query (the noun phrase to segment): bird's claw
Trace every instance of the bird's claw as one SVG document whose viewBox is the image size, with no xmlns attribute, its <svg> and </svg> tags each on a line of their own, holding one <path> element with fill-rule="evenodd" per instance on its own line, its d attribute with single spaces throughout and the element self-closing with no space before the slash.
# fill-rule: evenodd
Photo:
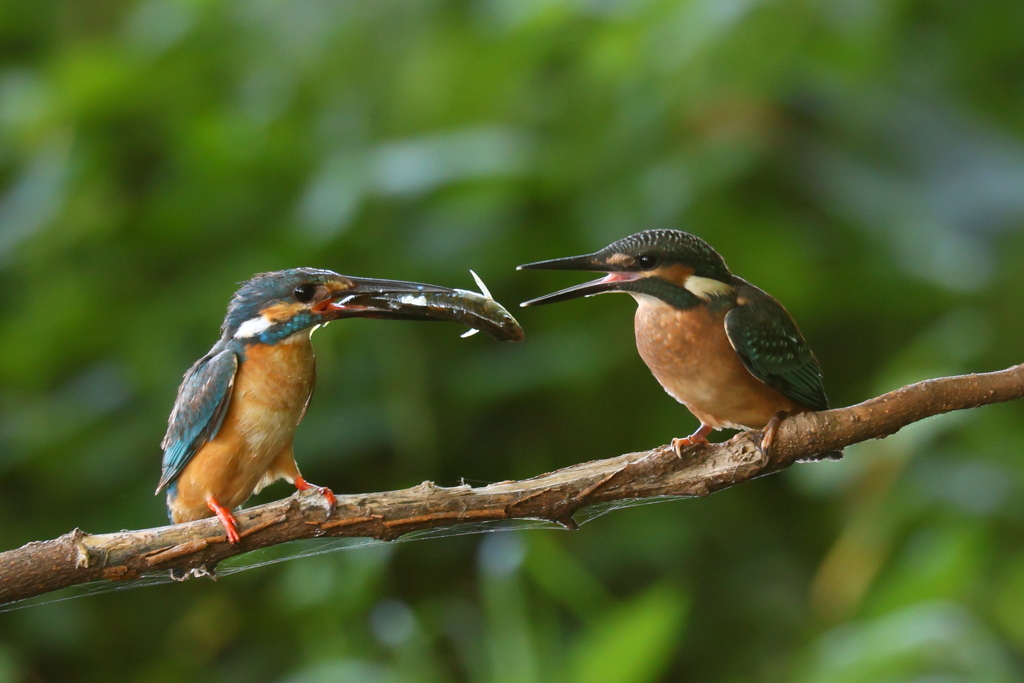
<svg viewBox="0 0 1024 683">
<path fill-rule="evenodd" d="M 762 433 L 762 438 L 758 445 L 760 451 L 763 458 L 767 461 L 770 459 L 770 453 L 776 437 L 778 429 L 782 422 L 788 415 L 785 411 L 780 411 L 769 420 Z"/>
<path fill-rule="evenodd" d="M 714 429 L 702 423 L 699 429 L 692 434 L 686 437 L 673 438 L 671 442 L 671 446 L 676 455 L 681 459 L 683 458 L 682 449 L 690 447 L 698 444 L 707 443 L 707 435 Z"/>
<path fill-rule="evenodd" d="M 677 457 L 681 459 L 683 458 L 682 450 L 698 443 L 689 437 L 682 437 L 680 438 L 673 438 L 671 442 L 671 446 Z"/>
<path fill-rule="evenodd" d="M 322 498 L 327 518 L 331 517 L 336 509 L 337 503 L 336 497 L 332 490 L 326 487 L 318 486 L 305 481 L 302 477 L 295 478 L 295 485 L 300 493 L 305 493 L 311 491 Z"/>
</svg>

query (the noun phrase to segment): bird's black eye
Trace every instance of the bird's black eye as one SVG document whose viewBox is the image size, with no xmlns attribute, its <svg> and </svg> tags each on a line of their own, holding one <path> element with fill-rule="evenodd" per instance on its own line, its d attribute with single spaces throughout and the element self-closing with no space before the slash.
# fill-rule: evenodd
<svg viewBox="0 0 1024 683">
<path fill-rule="evenodd" d="M 657 264 L 657 257 L 649 254 L 645 254 L 636 258 L 636 263 L 641 269 L 646 270 L 654 268 Z"/>
<path fill-rule="evenodd" d="M 302 303 L 308 303 L 313 299 L 317 291 L 317 285 L 306 283 L 296 286 L 293 291 L 293 295 L 296 300 Z"/>
</svg>

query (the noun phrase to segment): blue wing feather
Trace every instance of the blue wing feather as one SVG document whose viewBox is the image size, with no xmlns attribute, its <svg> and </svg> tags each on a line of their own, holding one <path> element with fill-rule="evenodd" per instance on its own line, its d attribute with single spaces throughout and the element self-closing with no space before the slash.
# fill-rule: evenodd
<svg viewBox="0 0 1024 683">
<path fill-rule="evenodd" d="M 157 493 L 177 478 L 196 452 L 207 442 L 215 437 L 220 428 L 229 405 L 238 364 L 238 356 L 232 349 L 215 349 L 195 363 L 186 374 L 180 387 L 174 408 L 169 419 L 168 429 L 161 445 L 164 451 L 162 476 L 157 489 Z"/>
</svg>

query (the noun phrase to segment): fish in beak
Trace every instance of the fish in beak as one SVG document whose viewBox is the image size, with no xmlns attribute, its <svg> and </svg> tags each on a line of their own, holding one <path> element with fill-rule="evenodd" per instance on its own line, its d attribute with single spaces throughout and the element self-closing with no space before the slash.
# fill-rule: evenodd
<svg viewBox="0 0 1024 683">
<path fill-rule="evenodd" d="M 415 300 L 427 294 L 453 294 L 453 289 L 429 284 L 394 280 L 341 276 L 337 281 L 331 284 L 331 294 L 318 304 L 314 305 L 312 310 L 333 320 L 348 317 L 366 317 L 372 313 L 388 313 L 408 307 L 411 311 L 416 309 Z"/>
<path fill-rule="evenodd" d="M 348 278 L 354 286 L 337 292 L 322 304 L 331 318 L 356 317 L 393 320 L 448 321 L 458 322 L 470 328 L 465 337 L 482 330 L 500 341 L 522 341 L 525 335 L 519 324 L 504 307 L 494 300 L 480 278 L 471 271 L 481 293 L 412 282 Z"/>
</svg>

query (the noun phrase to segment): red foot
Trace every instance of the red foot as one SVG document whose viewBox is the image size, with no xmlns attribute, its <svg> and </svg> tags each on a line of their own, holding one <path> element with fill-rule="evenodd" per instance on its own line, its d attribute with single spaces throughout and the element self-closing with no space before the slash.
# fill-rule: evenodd
<svg viewBox="0 0 1024 683">
<path fill-rule="evenodd" d="M 336 498 L 332 491 L 328 488 L 311 484 L 304 480 L 301 476 L 297 476 L 294 481 L 295 487 L 301 492 L 313 489 L 324 498 L 328 505 L 328 517 L 335 511 L 336 505 Z"/>
<path fill-rule="evenodd" d="M 207 505 L 212 512 L 217 516 L 225 530 L 229 542 L 236 545 L 241 539 L 238 529 L 238 525 L 230 510 L 219 504 L 214 497 L 210 497 L 207 501 Z"/>
<path fill-rule="evenodd" d="M 789 414 L 784 411 L 779 411 L 772 417 L 762 431 L 762 440 L 760 446 L 762 453 L 766 458 L 768 457 L 779 427 L 781 423 Z"/>
<path fill-rule="evenodd" d="M 707 442 L 707 435 L 713 431 L 712 427 L 702 423 L 699 429 L 689 436 L 682 438 L 673 438 L 671 444 L 677 455 L 681 458 L 683 448 Z"/>
</svg>

